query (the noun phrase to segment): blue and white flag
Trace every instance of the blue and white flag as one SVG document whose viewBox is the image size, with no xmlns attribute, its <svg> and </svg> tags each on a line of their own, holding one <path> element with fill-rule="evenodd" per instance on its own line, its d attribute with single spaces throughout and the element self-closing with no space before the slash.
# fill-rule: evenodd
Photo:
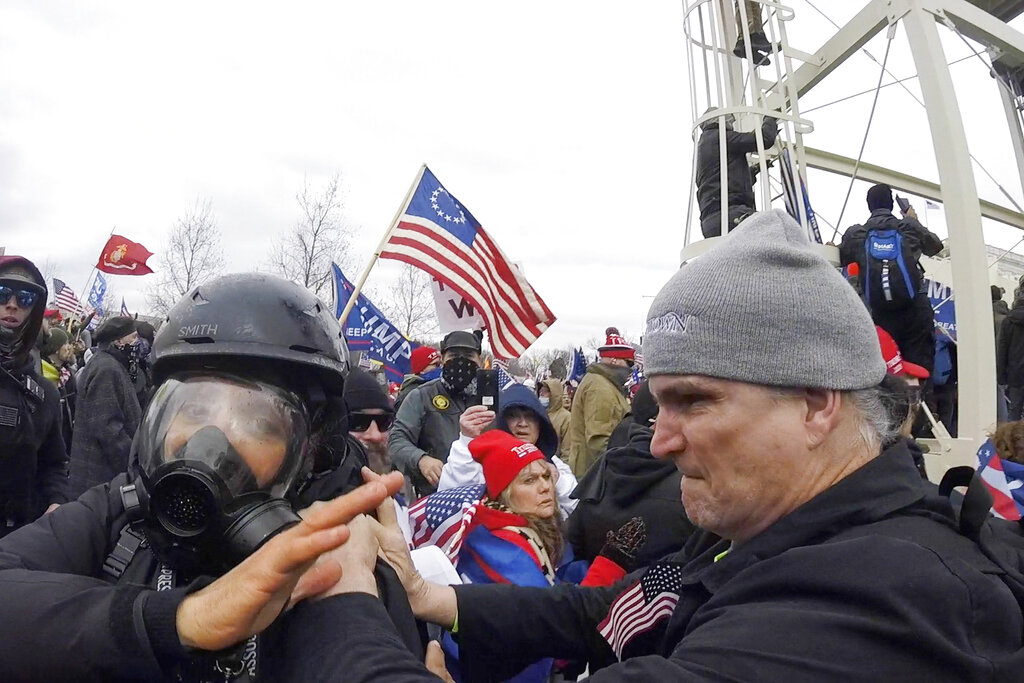
<svg viewBox="0 0 1024 683">
<path fill-rule="evenodd" d="M 420 345 L 410 340 L 394 325 L 383 314 L 367 297 L 360 293 L 356 303 L 349 314 L 347 320 L 342 322 L 347 343 L 350 350 L 363 352 L 364 356 L 381 363 L 386 376 L 389 382 L 402 382 L 405 375 L 411 372 L 411 352 Z M 334 277 L 333 282 L 336 317 L 340 318 L 355 286 L 345 277 L 337 264 L 332 263 Z"/>
<path fill-rule="evenodd" d="M 102 274 L 97 273 L 88 297 L 88 303 L 96 312 L 98 317 L 102 317 L 105 313 L 103 302 L 107 288 L 106 280 Z"/>
<path fill-rule="evenodd" d="M 576 348 L 573 353 L 572 361 L 567 374 L 567 381 L 577 386 L 582 379 L 586 371 L 587 364 L 586 359 L 581 348 Z"/>
<path fill-rule="evenodd" d="M 957 339 L 957 328 L 953 292 L 952 288 L 937 281 L 925 278 L 925 282 L 927 294 L 934 311 L 934 321 L 937 335 L 944 335 L 955 343 Z"/>
<path fill-rule="evenodd" d="M 107 283 L 104 277 L 101 273 L 97 272 L 95 279 L 87 299 L 89 306 L 96 313 L 86 329 L 93 330 L 99 326 L 100 322 L 107 312 L 104 309 L 104 300 L 107 289 Z"/>
</svg>

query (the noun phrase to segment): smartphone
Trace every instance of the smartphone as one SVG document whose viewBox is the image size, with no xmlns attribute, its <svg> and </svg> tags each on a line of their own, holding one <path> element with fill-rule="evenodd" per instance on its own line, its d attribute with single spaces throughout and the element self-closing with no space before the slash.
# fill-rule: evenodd
<svg viewBox="0 0 1024 683">
<path fill-rule="evenodd" d="M 905 198 L 896 195 L 895 200 L 899 207 L 902 213 L 906 214 L 910 209 L 910 202 Z"/>
<path fill-rule="evenodd" d="M 476 377 L 477 386 L 476 390 L 475 403 L 483 406 L 497 413 L 499 408 L 499 389 L 498 384 L 497 371 L 493 369 L 478 369 Z"/>
</svg>

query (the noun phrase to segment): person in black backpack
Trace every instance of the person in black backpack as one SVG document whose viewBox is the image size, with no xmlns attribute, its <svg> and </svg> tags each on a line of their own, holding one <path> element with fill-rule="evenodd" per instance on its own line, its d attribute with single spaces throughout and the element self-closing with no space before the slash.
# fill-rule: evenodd
<svg viewBox="0 0 1024 683">
<path fill-rule="evenodd" d="M 903 212 L 903 219 L 898 219 L 892 214 L 894 202 L 890 185 L 878 184 L 868 189 L 867 202 L 872 216 L 862 225 L 854 225 L 847 229 L 840 245 L 840 259 L 843 266 L 858 262 L 864 299 L 875 323 L 891 334 L 905 358 L 931 372 L 934 366 L 935 343 L 934 312 L 925 291 L 923 267 L 919 264 L 922 255 L 934 256 L 944 248 L 941 240 L 918 221 L 912 206 Z"/>
<path fill-rule="evenodd" d="M 342 398 L 350 361 L 342 332 L 329 307 L 299 285 L 262 274 L 224 276 L 195 288 L 171 310 L 155 340 L 153 372 L 157 387 L 134 440 L 129 470 L 0 540 L 0 680 L 106 681 L 139 680 L 212 681 L 309 680 L 300 674 L 304 662 L 321 654 L 309 649 L 315 638 L 333 638 L 346 617 L 331 598 L 306 602 L 338 581 L 340 567 L 335 560 L 314 562 L 346 541 L 345 524 L 362 512 L 370 511 L 402 486 L 398 474 L 339 497 L 322 485 L 307 486 L 310 472 L 342 459 L 323 455 L 343 447 L 348 438 L 348 411 Z M 389 613 L 407 647 L 421 660 L 424 651 L 404 593 L 393 572 L 391 581 L 377 573 L 375 591 L 400 611 Z"/>
</svg>

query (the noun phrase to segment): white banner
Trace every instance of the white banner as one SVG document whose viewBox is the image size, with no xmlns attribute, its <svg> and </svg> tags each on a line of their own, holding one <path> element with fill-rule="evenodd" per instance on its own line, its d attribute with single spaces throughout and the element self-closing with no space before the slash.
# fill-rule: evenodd
<svg viewBox="0 0 1024 683">
<path fill-rule="evenodd" d="M 441 334 L 445 334 L 457 330 L 464 330 L 483 329 L 484 325 L 483 319 L 473 305 L 468 302 L 459 294 L 434 278 L 432 278 L 431 282 Z"/>
</svg>

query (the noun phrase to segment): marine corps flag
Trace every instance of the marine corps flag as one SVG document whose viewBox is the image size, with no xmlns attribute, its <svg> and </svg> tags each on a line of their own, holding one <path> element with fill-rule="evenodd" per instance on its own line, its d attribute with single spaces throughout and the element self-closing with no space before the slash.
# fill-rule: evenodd
<svg viewBox="0 0 1024 683">
<path fill-rule="evenodd" d="M 154 271 L 146 265 L 147 259 L 152 256 L 151 252 L 142 245 L 115 234 L 109 238 L 99 258 L 96 268 L 101 271 L 109 274 L 128 275 L 145 275 Z"/>
</svg>

